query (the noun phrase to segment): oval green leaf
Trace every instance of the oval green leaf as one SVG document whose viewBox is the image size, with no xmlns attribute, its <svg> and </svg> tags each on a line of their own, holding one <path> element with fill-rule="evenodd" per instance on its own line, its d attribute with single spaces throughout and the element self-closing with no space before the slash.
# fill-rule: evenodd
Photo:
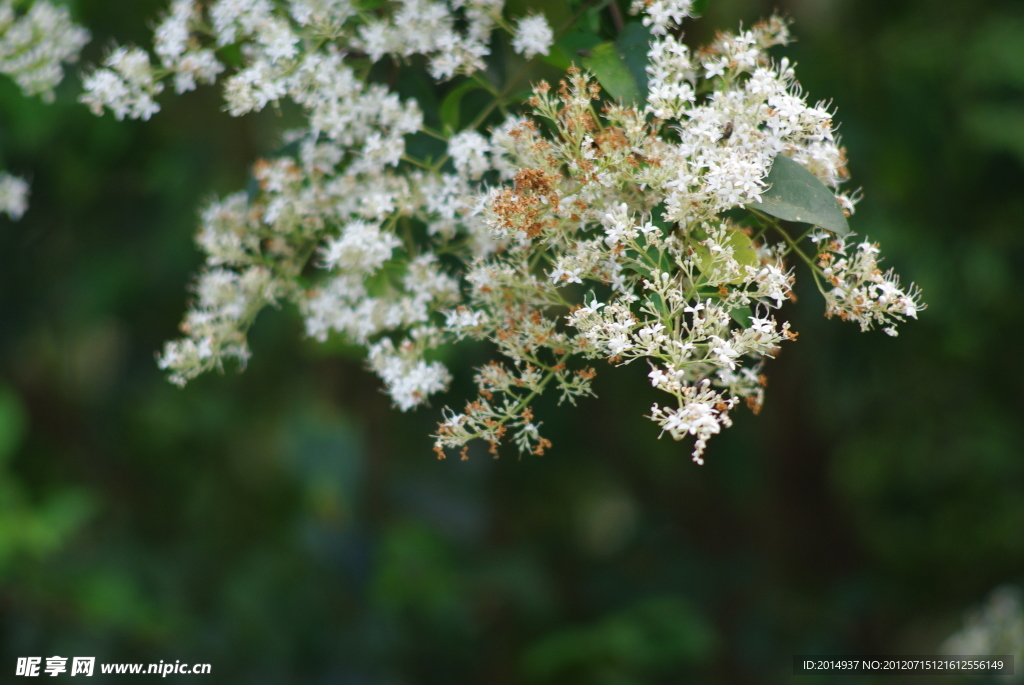
<svg viewBox="0 0 1024 685">
<path fill-rule="evenodd" d="M 730 315 L 732 319 L 745 328 L 749 328 L 751 324 L 752 314 L 749 306 L 730 310 Z"/>
<path fill-rule="evenodd" d="M 802 165 L 783 154 L 778 154 L 765 181 L 771 186 L 762 195 L 762 202 L 746 205 L 750 208 L 789 221 L 813 224 L 841 236 L 847 236 L 850 232 L 846 216 L 831 190 Z"/>
<path fill-rule="evenodd" d="M 639 22 L 629 22 L 623 29 L 616 41 L 616 45 L 625 65 L 630 72 L 638 88 L 640 95 L 646 99 L 648 88 L 648 76 L 646 69 L 649 63 L 647 55 L 651 38 L 650 30 Z"/>
<path fill-rule="evenodd" d="M 611 41 L 594 46 L 590 51 L 590 56 L 583 59 L 583 65 L 594 74 L 603 88 L 612 96 L 625 104 L 642 102 L 640 90 L 635 79 L 619 53 L 617 46 Z"/>
<path fill-rule="evenodd" d="M 738 230 L 731 230 L 727 235 L 725 244 L 733 249 L 733 256 L 741 267 L 748 266 L 757 266 L 761 263 L 750 237 Z M 711 269 L 713 258 L 707 247 L 698 244 L 694 246 L 694 255 L 696 263 L 702 273 L 706 273 Z M 735 279 L 730 283 L 738 284 L 744 282 L 742 277 Z"/>
<path fill-rule="evenodd" d="M 589 56 L 591 49 L 602 42 L 600 37 L 595 34 L 586 32 L 577 32 L 565 36 L 558 40 L 547 56 L 542 59 L 560 70 L 566 70 L 573 64 L 580 64 L 582 58 Z"/>
</svg>

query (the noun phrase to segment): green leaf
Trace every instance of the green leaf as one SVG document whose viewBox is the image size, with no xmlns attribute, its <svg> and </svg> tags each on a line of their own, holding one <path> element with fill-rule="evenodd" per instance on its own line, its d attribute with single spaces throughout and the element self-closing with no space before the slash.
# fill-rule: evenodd
<svg viewBox="0 0 1024 685">
<path fill-rule="evenodd" d="M 573 64 L 580 64 L 582 58 L 586 57 L 595 46 L 601 43 L 600 37 L 595 34 L 586 32 L 575 32 L 567 35 L 558 40 L 547 56 L 544 57 L 544 61 L 561 70 L 566 70 Z"/>
<path fill-rule="evenodd" d="M 625 268 L 636 273 L 637 273 L 646 278 L 651 278 L 651 270 L 644 265 L 631 262 L 626 264 L 625 263 Z"/>
<path fill-rule="evenodd" d="M 626 25 L 616 41 L 618 51 L 638 87 L 639 93 L 646 99 L 648 87 L 648 75 L 646 69 L 649 63 L 647 55 L 651 38 L 648 28 L 639 22 L 631 22 Z"/>
<path fill-rule="evenodd" d="M 708 4 L 708 0 L 695 0 L 691 7 L 691 15 L 698 17 L 702 16 L 705 14 Z"/>
<path fill-rule="evenodd" d="M 630 70 L 627 66 L 614 43 L 608 42 L 595 46 L 590 52 L 590 56 L 583 59 L 583 65 L 595 75 L 601 85 L 610 95 L 626 104 L 633 102 L 638 103 L 643 101 L 639 87 Z"/>
<path fill-rule="evenodd" d="M 848 235 L 850 231 L 846 217 L 833 192 L 809 171 L 797 162 L 780 153 L 775 159 L 770 172 L 765 180 L 770 186 L 762 195 L 762 202 L 746 205 L 750 208 L 785 220 L 813 224 L 842 236 Z"/>
<path fill-rule="evenodd" d="M 727 235 L 725 246 L 733 247 L 733 256 L 741 266 L 756 266 L 760 265 L 760 260 L 750 238 L 740 230 L 731 230 Z M 697 265 L 701 272 L 705 273 L 711 269 L 713 258 L 709 249 L 703 245 L 694 245 L 694 257 Z M 737 284 L 742 282 L 744 278 L 740 277 L 730 282 Z"/>
<path fill-rule="evenodd" d="M 750 327 L 751 323 L 752 313 L 748 307 L 742 307 L 731 310 L 730 313 L 731 318 L 745 328 Z"/>
<path fill-rule="evenodd" d="M 469 80 L 450 91 L 445 97 L 440 108 L 440 116 L 442 123 L 453 131 L 459 131 L 460 115 L 460 107 L 462 99 L 466 94 L 475 90 L 482 90 L 484 87 L 474 80 Z"/>
</svg>

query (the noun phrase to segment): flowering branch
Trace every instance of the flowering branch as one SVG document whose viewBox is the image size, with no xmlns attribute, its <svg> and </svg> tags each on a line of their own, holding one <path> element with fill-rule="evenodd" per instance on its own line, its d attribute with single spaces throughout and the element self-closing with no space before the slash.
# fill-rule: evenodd
<svg viewBox="0 0 1024 685">
<path fill-rule="evenodd" d="M 367 349 L 367 360 L 400 410 L 412 409 L 448 387 L 452 375 L 430 352 L 467 338 L 488 341 L 502 357 L 476 370 L 477 396 L 458 413 L 447 408 L 434 438 L 439 457 L 481 438 L 494 454 L 507 438 L 522 452 L 544 453 L 549 446 L 531 407 L 537 397 L 555 387 L 564 402 L 592 394 L 593 359 L 620 365 L 643 359 L 652 385 L 672 398 L 651 407 L 649 417 L 673 439 L 694 438 L 693 459 L 701 464 L 710 438 L 731 424 L 731 411 L 742 401 L 757 413 L 764 400 L 763 362 L 797 335 L 775 313 L 792 294 L 794 275 L 785 258 L 794 253 L 808 265 L 826 301 L 826 313 L 895 334 L 895 325 L 921 310 L 918 291 L 878 268 L 876 244 L 851 244 L 846 221 L 858 198 L 839 189 L 849 174 L 828 108 L 807 104 L 788 59 L 769 59 L 767 49 L 789 41 L 787 24 L 776 17 L 736 34 L 720 34 L 713 44 L 695 53 L 679 40 L 681 23 L 692 14 L 689 0 L 635 1 L 633 8 L 649 31 L 646 94 L 611 43 L 599 45 L 586 60 L 594 73 L 572 67 L 556 90 L 540 81 L 527 105 L 532 118 L 507 112 L 512 94 L 535 58 L 549 54 L 556 37 L 543 15 L 505 18 L 501 0 L 399 0 L 374 9 L 344 0 L 211 0 L 175 0 L 156 32 L 156 66 L 140 48 L 118 48 L 86 80 L 85 104 L 124 117 L 148 118 L 160 110 L 156 98 L 170 78 L 180 93 L 228 72 L 224 48 L 237 44 L 243 61 L 225 80 L 226 110 L 236 117 L 288 98 L 305 109 L 307 125 L 284 136 L 299 152 L 256 165 L 259 192 L 216 200 L 204 213 L 197 241 L 208 258 L 180 339 L 167 344 L 158 362 L 179 385 L 232 359 L 243 365 L 249 356 L 245 335 L 260 308 L 290 301 L 301 311 L 308 335 L 322 341 L 335 334 Z M 468 80 L 448 92 L 456 109 L 442 132 L 425 125 L 420 106 L 372 80 L 373 64 L 385 57 L 406 64 L 419 54 L 438 83 L 462 73 Z M 485 74 L 494 29 L 510 33 L 509 47 L 528 61 L 498 88 Z M 458 100 L 467 89 L 485 90 L 491 97 L 466 126 L 458 126 Z M 445 151 L 420 158 L 406 143 L 413 135 L 445 143 Z M 820 226 L 794 239 L 781 219 Z M 807 238 L 819 247 L 813 258 L 799 246 Z"/>
</svg>

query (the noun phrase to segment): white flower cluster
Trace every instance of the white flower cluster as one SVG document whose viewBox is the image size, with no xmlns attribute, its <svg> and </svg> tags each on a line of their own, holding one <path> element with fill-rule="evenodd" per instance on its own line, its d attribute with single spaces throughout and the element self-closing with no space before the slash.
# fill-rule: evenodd
<svg viewBox="0 0 1024 685">
<path fill-rule="evenodd" d="M 262 307 L 275 301 L 278 286 L 268 269 L 258 266 L 251 266 L 239 272 L 221 267 L 202 272 L 195 287 L 196 301 L 180 327 L 188 337 L 180 341 L 168 343 L 158 361 L 159 368 L 171 371 L 171 381 L 183 386 L 187 379 L 198 372 L 222 368 L 223 359 L 234 358 L 243 368 L 250 355 L 245 335 L 246 327 Z M 191 373 L 182 373 L 187 368 Z"/>
<path fill-rule="evenodd" d="M 0 171 L 0 212 L 6 213 L 12 220 L 18 221 L 28 208 L 29 185 L 25 180 Z"/>
<path fill-rule="evenodd" d="M 157 28 L 155 38 L 155 51 L 163 68 L 174 73 L 175 91 L 179 94 L 196 89 L 197 82 L 212 84 L 224 69 L 211 49 L 199 47 L 191 38 L 191 33 L 202 25 L 202 17 L 199 5 L 193 0 L 175 0 L 172 4 L 168 15 Z"/>
<path fill-rule="evenodd" d="M 659 119 L 679 123 L 680 145 L 671 151 L 676 177 L 657 181 L 665 188 L 670 220 L 683 221 L 698 206 L 712 216 L 734 206 L 760 201 L 766 171 L 777 154 L 787 154 L 817 175 L 825 184 L 834 187 L 846 179 L 845 158 L 832 129 L 832 114 L 821 104 L 810 106 L 804 100 L 788 60 L 770 63 L 765 50 L 788 41 L 787 25 L 776 17 L 735 35 L 723 34 L 697 58 L 685 46 L 670 35 L 651 44 L 648 112 Z M 693 83 L 702 80 L 714 89 L 710 97 L 698 102 Z"/>
<path fill-rule="evenodd" d="M 259 309 L 284 299 L 296 304 L 305 316 L 307 334 L 322 341 L 331 333 L 340 333 L 362 346 L 384 331 L 406 329 L 415 347 L 398 345 L 402 360 L 422 351 L 437 336 L 429 334 L 431 313 L 459 300 L 458 282 L 443 271 L 435 254 L 425 252 L 404 260 L 392 259 L 399 250 L 406 258 L 416 248 L 403 242 L 395 232 L 397 224 L 414 216 L 431 217 L 423 195 L 412 191 L 424 183 L 421 177 L 410 178 L 380 163 L 370 171 L 360 159 L 348 160 L 343 147 L 331 141 L 307 136 L 300 142 L 300 155 L 259 163 L 254 171 L 261 190 L 254 199 L 241 192 L 211 204 L 203 213 L 197 241 L 207 256 L 208 270 L 201 275 L 196 304 L 181 326 L 187 338 L 167 343 L 159 365 L 170 371 L 172 380 L 180 384 L 233 358 L 244 365 L 250 354 L 244 338 Z M 373 366 L 394 390 L 397 404 L 407 408 L 444 386 L 448 375 L 430 365 L 432 381 L 413 384 L 399 382 L 400 369 L 420 367 L 384 361 L 396 356 L 381 349 Z M 316 285 L 305 285 L 300 277 L 308 262 L 315 261 L 324 275 Z M 205 287 L 208 279 L 221 285 L 216 288 Z"/>
<path fill-rule="evenodd" d="M 439 362 L 428 362 L 422 359 L 422 354 L 416 347 L 429 346 L 430 341 L 423 340 L 436 335 L 440 332 L 427 329 L 419 329 L 419 335 L 403 342 L 400 349 L 396 349 L 391 338 L 385 337 L 368 349 L 368 358 L 371 368 L 380 376 L 399 409 L 405 411 L 418 405 L 431 395 L 447 389 L 451 376 L 445 366 Z"/>
<path fill-rule="evenodd" d="M 367 53 L 374 62 L 387 54 L 400 58 L 407 58 L 418 53 L 430 57 L 430 73 L 436 80 L 448 80 L 458 73 L 471 74 L 486 67 L 484 60 L 490 53 L 489 38 L 500 17 L 504 4 L 503 0 L 451 0 L 447 2 L 424 0 L 404 0 L 391 18 L 370 21 L 360 28 L 355 45 Z M 456 25 L 465 22 L 465 28 L 461 30 Z"/>
<path fill-rule="evenodd" d="M 865 241 L 851 248 L 844 239 L 829 240 L 821 236 L 824 249 L 818 257 L 822 275 L 833 288 L 824 292 L 827 305 L 826 316 L 838 315 L 842 320 L 850 320 L 859 324 L 862 331 L 866 331 L 880 324 L 886 333 L 892 336 L 898 335 L 894 324 L 907 318 L 916 318 L 919 311 L 923 308 L 919 300 L 919 289 L 912 286 L 908 291 L 901 288 L 899 276 L 890 269 L 883 273 L 878 266 L 879 246 Z"/>
<path fill-rule="evenodd" d="M 634 15 L 643 12 L 643 22 L 644 26 L 650 27 L 651 33 L 656 36 L 665 35 L 668 31 L 682 23 L 685 18 L 691 16 L 693 0 L 633 0 L 631 10 Z"/>
<path fill-rule="evenodd" d="M 760 212 L 735 212 L 761 199 L 774 161 L 783 154 L 811 171 L 850 212 L 855 199 L 837 190 L 846 177 L 845 158 L 827 108 L 806 103 L 789 62 L 769 60 L 767 48 L 788 41 L 786 23 L 773 18 L 693 53 L 674 36 L 692 3 L 672 0 L 636 3 L 651 31 L 648 99 L 642 109 L 606 102 L 597 114 L 600 86 L 574 68 L 555 93 L 542 81 L 529 104 L 542 125 L 509 111 L 505 122 L 481 131 L 491 114 L 512 104 L 479 72 L 472 79 L 497 97 L 464 129 L 447 135 L 426 127 L 417 104 L 368 79 L 375 61 L 426 56 L 426 70 L 438 81 L 483 69 L 494 27 L 508 29 L 512 49 L 528 58 L 548 52 L 555 37 L 540 14 L 506 22 L 500 2 L 488 0 L 398 0 L 372 15 L 343 0 L 214 0 L 208 3 L 175 0 L 157 30 L 156 62 L 140 49 L 117 48 L 90 78 L 82 101 L 120 116 L 147 118 L 159 108 L 153 99 L 172 76 L 178 92 L 215 80 L 224 69 L 216 50 L 239 44 L 244 63 L 224 81 L 228 112 L 238 116 L 288 97 L 304 109 L 309 125 L 286 136 L 298 152 L 256 165 L 257 192 L 233 194 L 208 206 L 196 241 L 208 257 L 180 340 L 168 343 L 158 361 L 176 384 L 250 356 L 245 333 L 262 307 L 290 302 L 302 313 L 308 336 L 322 341 L 335 334 L 367 349 L 367 360 L 400 410 L 412 409 L 447 388 L 452 376 L 431 350 L 466 338 L 490 341 L 506 361 L 488 363 L 474 376 L 480 393 L 459 412 L 446 408 L 434 442 L 439 456 L 482 438 L 496 455 L 502 439 L 540 455 L 549 447 L 531 405 L 547 389 L 570 403 L 592 393 L 593 359 L 621 365 L 644 359 L 651 384 L 671 399 L 650 409 L 650 418 L 673 439 L 694 438 L 693 458 L 701 463 L 709 439 L 731 424 L 730 412 L 742 401 L 756 412 L 764 400 L 763 360 L 796 335 L 774 314 L 792 294 L 791 255 L 807 261 L 825 292 L 829 313 L 886 328 L 920 310 L 916 290 L 903 291 L 894 275 L 878 272 L 874 246 L 851 248 L 836 234 L 815 234 L 823 249 L 816 260 L 802 251 L 802 236 Z M 446 154 L 418 160 L 405 146 L 410 133 L 446 140 Z"/>
<path fill-rule="evenodd" d="M 0 0 L 0 72 L 12 78 L 27 96 L 39 95 L 49 103 L 54 99 L 53 91 L 63 78 L 63 64 L 77 61 L 80 52 L 91 36 L 89 32 L 72 22 L 67 8 L 55 6 L 44 0 L 37 0 L 23 15 L 17 12 L 16 7 L 25 3 L 12 0 Z"/>
<path fill-rule="evenodd" d="M 26 3 L 15 0 L 0 0 L 0 73 L 12 78 L 26 96 L 39 96 L 45 102 L 51 102 L 55 99 L 54 90 L 64 77 L 64 64 L 76 62 L 83 47 L 91 39 L 88 31 L 72 22 L 67 8 L 55 6 L 45 0 L 38 0 L 24 12 L 17 11 L 20 6 Z M 14 220 L 19 220 L 28 208 L 29 184 L 21 178 L 0 171 L 0 210 Z"/>
<path fill-rule="evenodd" d="M 945 640 L 941 647 L 941 653 L 952 656 L 973 655 L 1009 655 L 1019 664 L 1024 657 L 1024 596 L 1018 586 L 1004 585 L 993 590 L 985 602 L 967 613 L 963 627 Z M 1018 669 L 1013 676 L 1002 676 L 1004 682 L 1017 683 L 1024 681 L 1024 675 Z"/>
<path fill-rule="evenodd" d="M 515 51 L 529 59 L 536 55 L 547 55 L 554 40 L 554 34 L 544 15 L 538 14 L 523 18 L 518 23 L 512 45 Z"/>
<path fill-rule="evenodd" d="M 675 398 L 671 406 L 653 405 L 649 417 L 674 439 L 694 436 L 693 459 L 701 464 L 708 440 L 731 423 L 729 412 L 742 400 L 756 412 L 765 398 L 761 361 L 797 335 L 771 315 L 791 295 L 792 273 L 783 260 L 794 251 L 817 270 L 815 277 L 832 282 L 827 311 L 862 322 L 891 324 L 920 310 L 916 290 L 902 291 L 894 274 L 880 274 L 873 261 L 875 246 L 861 246 L 854 260 L 820 258 L 815 265 L 780 224 L 756 212 L 740 223 L 722 217 L 723 212 L 760 202 L 774 158 L 782 154 L 796 160 L 834 190 L 846 178 L 845 157 L 835 135 L 830 113 L 823 106 L 806 104 L 788 61 L 770 62 L 765 50 L 788 39 L 787 26 L 774 18 L 736 35 L 722 34 L 696 58 L 671 34 L 652 42 L 649 54 L 650 90 L 646 112 L 607 104 L 599 121 L 591 104 L 599 89 L 584 75 L 573 72 L 556 97 L 541 83 L 531 104 L 556 130 L 554 137 L 540 134 L 540 127 L 524 124 L 503 142 L 516 170 L 512 185 L 487 191 L 483 216 L 494 238 L 507 242 L 505 249 L 469 266 L 469 305 L 449 318 L 449 328 L 473 327 L 473 335 L 491 340 L 515 366 L 493 366 L 477 377 L 481 396 L 459 413 L 449 411 L 437 434 L 437 450 L 459 447 L 476 437 L 495 445 L 510 429 L 520 449 L 545 450 L 529 407 L 533 398 L 553 383 L 569 401 L 588 392 L 593 370 L 568 368 L 573 356 L 625 364 L 641 358 L 651 364 L 650 383 Z M 665 34 L 688 12 L 689 3 L 644 3 L 654 33 Z M 851 197 L 837 193 L 837 201 L 852 209 Z M 831 248 L 843 252 L 843 240 L 831 240 Z M 556 312 L 568 308 L 562 323 Z"/>
<path fill-rule="evenodd" d="M 86 92 L 79 100 L 89 106 L 96 115 L 102 114 L 104 107 L 109 107 L 119 121 L 128 118 L 147 120 L 160 109 L 153 98 L 163 90 L 163 84 L 154 78 L 148 53 L 141 49 L 119 47 L 108 56 L 104 63 L 106 68 L 94 71 L 83 81 Z"/>
</svg>

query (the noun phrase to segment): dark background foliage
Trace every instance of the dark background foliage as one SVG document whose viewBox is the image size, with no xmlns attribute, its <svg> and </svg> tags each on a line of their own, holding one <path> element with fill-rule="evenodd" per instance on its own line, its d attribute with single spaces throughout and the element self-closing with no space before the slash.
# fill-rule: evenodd
<svg viewBox="0 0 1024 685">
<path fill-rule="evenodd" d="M 799 301 L 785 312 L 802 336 L 771 364 L 768 402 L 760 417 L 738 412 L 736 426 L 713 440 L 703 468 L 690 463 L 687 446 L 661 439 L 644 415 L 654 398 L 641 368 L 600 369 L 599 398 L 572 408 L 538 407 L 555 448 L 545 457 L 435 461 L 428 438 L 438 407 L 406 415 L 394 411 L 351 349 L 303 340 L 299 318 L 288 310 L 263 313 L 252 334 L 255 357 L 245 373 L 201 378 L 182 391 L 165 383 L 153 354 L 175 332 L 199 258 L 191 239 L 201 201 L 245 187 L 251 162 L 275 151 L 284 115 L 269 111 L 235 121 L 222 112 L 215 88 L 161 100 L 164 110 L 147 124 L 95 117 L 75 102 L 78 78 L 65 81 L 54 106 L 24 99 L 7 80 L 0 84 L 0 149 L 6 169 L 32 177 L 32 208 L 21 222 L 0 221 L 0 668 L 11 679 L 17 655 L 94 655 L 101 661 L 209 661 L 217 683 L 788 683 L 793 653 L 931 653 L 961 622 L 963 612 L 998 584 L 1024 582 L 1024 421 L 1020 420 L 1024 215 L 1024 7 L 1014 0 L 787 0 L 777 6 L 793 18 L 797 42 L 785 50 L 812 99 L 833 100 L 863 200 L 851 225 L 881 243 L 890 265 L 922 286 L 929 309 L 896 339 L 823 318 L 821 301 L 804 273 Z M 85 62 L 98 62 L 112 40 L 145 44 L 158 0 L 77 0 L 72 9 L 94 33 Z M 711 0 L 706 18 L 687 28 L 690 43 L 767 15 L 776 5 L 752 0 Z M 486 351 L 470 348 L 456 362 L 456 396 Z M 607 8 L 588 21 L 610 26 Z"/>
</svg>

